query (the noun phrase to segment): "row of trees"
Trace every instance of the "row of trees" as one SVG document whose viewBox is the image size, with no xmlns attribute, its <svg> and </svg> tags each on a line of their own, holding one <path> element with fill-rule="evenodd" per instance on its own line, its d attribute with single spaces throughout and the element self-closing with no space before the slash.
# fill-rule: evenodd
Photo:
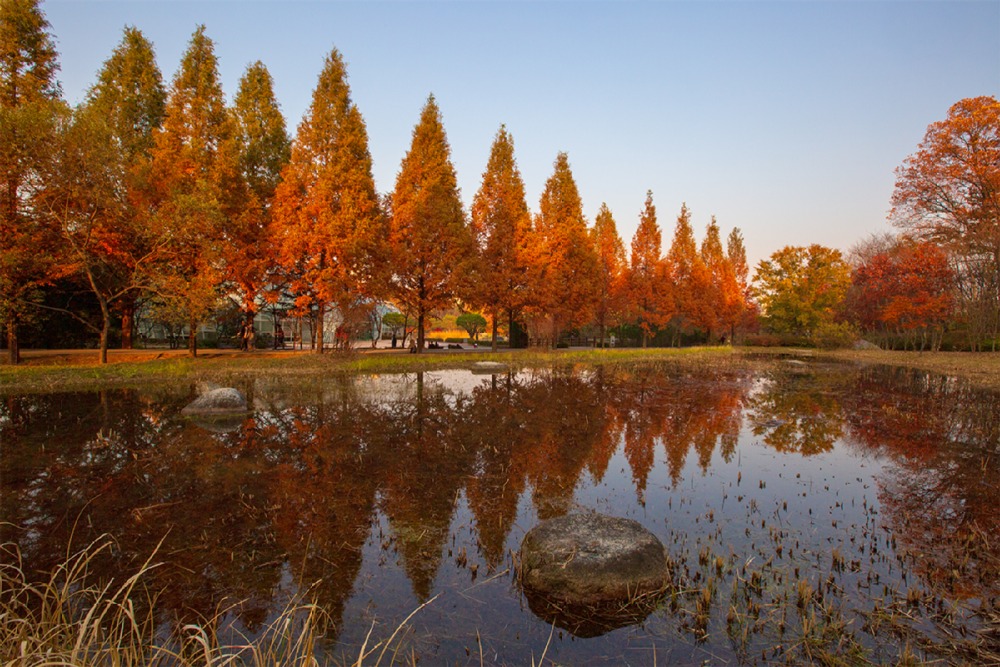
<svg viewBox="0 0 1000 667">
<path fill-rule="evenodd" d="M 61 99 L 56 51 L 37 0 L 9 0 L 0 5 L 0 307 L 11 362 L 18 362 L 18 329 L 45 310 L 76 319 L 98 337 L 104 361 L 112 323 L 120 318 L 123 346 L 130 347 L 136 312 L 188 329 L 190 353 L 196 354 L 198 326 L 226 300 L 238 305 L 247 324 L 267 304 L 312 321 L 321 352 L 327 312 L 336 311 L 349 339 L 387 302 L 417 322 L 417 347 L 423 350 L 427 317 L 453 305 L 483 313 L 492 324 L 494 346 L 502 322 L 512 337 L 524 330 L 538 343 L 556 346 L 565 333 L 590 325 L 602 345 L 610 328 L 629 327 L 645 346 L 651 339 L 678 344 L 682 337 L 716 341 L 753 327 L 758 307 L 770 331 L 813 336 L 851 324 L 873 335 L 935 346 L 946 328 L 961 323 L 973 348 L 998 335 L 1000 312 L 1000 105 L 991 96 L 962 100 L 930 128 L 920 148 L 899 170 L 892 219 L 905 233 L 898 239 L 874 239 L 859 246 L 849 259 L 823 246 L 782 249 L 760 264 L 751 286 L 742 235 L 737 228 L 724 241 L 714 217 L 698 247 L 687 207 L 682 205 L 667 253 L 651 192 L 628 251 L 605 204 L 589 227 L 567 156 L 559 153 L 535 214 L 529 210 L 510 132 L 500 127 L 470 211 L 464 211 L 439 108 L 431 95 L 421 113 L 391 194 L 376 191 L 365 123 L 350 94 L 344 62 L 336 49 L 326 58 L 309 106 L 293 140 L 288 135 L 267 68 L 259 61 L 246 69 L 230 107 L 225 104 L 212 41 L 198 28 L 168 90 L 155 63 L 152 46 L 137 29 L 128 28 L 81 105 L 72 109 Z M 66 294 L 88 292 L 91 312 L 51 296 L 67 284 Z"/>
<path fill-rule="evenodd" d="M 492 320 L 494 345 L 499 322 L 525 326 L 536 341 L 556 346 L 563 332 L 594 322 L 600 330 L 634 321 L 644 340 L 670 324 L 676 332 L 699 330 L 709 337 L 735 329 L 748 309 L 746 260 L 741 233 L 734 229 L 724 250 L 714 218 L 699 252 L 687 208 L 681 209 L 671 250 L 665 257 L 651 192 L 628 259 L 610 211 L 603 205 L 593 228 L 588 227 L 566 153 L 559 154 L 535 215 L 529 211 L 510 133 L 501 126 L 469 215 L 463 208 L 441 114 L 432 95 L 425 104 L 391 194 L 376 192 L 364 119 L 351 98 L 344 62 L 336 49 L 326 58 L 309 107 L 293 140 L 289 139 L 267 68 L 258 61 L 245 70 L 231 107 L 226 107 L 213 46 L 203 27 L 197 28 L 167 91 L 148 41 L 136 28 L 128 28 L 81 105 L 72 109 L 61 99 L 56 51 L 37 0 L 11 0 L 2 6 L 3 170 L 0 311 L 5 321 L 10 360 L 17 363 L 19 326 L 42 307 L 76 317 L 100 336 L 101 360 L 105 362 L 112 319 L 122 318 L 123 345 L 128 346 L 138 304 L 162 320 L 186 324 L 191 354 L 196 354 L 198 325 L 227 297 L 239 304 L 248 322 L 267 303 L 279 303 L 314 322 L 321 352 L 326 311 L 336 310 L 346 331 L 367 326 L 369 312 L 387 301 L 417 321 L 417 349 L 423 349 L 426 318 L 455 304 L 481 311 Z M 68 279 L 88 290 L 100 308 L 99 323 L 66 305 L 45 303 L 44 290 Z"/>
</svg>

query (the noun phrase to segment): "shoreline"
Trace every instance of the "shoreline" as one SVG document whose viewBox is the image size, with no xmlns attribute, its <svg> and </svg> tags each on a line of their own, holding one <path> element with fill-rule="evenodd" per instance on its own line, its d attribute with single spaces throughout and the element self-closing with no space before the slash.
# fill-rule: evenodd
<svg viewBox="0 0 1000 667">
<path fill-rule="evenodd" d="M 793 355 L 849 363 L 906 367 L 963 378 L 977 387 L 1000 390 L 1000 352 L 909 352 L 874 350 L 822 350 L 798 348 L 716 347 L 596 349 L 592 348 L 501 350 L 493 353 L 488 346 L 455 350 L 430 350 L 415 356 L 402 349 L 360 347 L 348 353 L 329 351 L 320 356 L 309 351 L 275 350 L 244 351 L 208 349 L 192 360 L 184 349 L 109 350 L 109 364 L 97 364 L 95 350 L 22 350 L 22 363 L 16 367 L 0 362 L 0 393 L 8 395 L 13 393 L 82 390 L 143 385 L 151 382 L 219 380 L 227 377 L 263 374 L 293 378 L 333 373 L 395 373 L 454 368 L 468 368 L 480 361 L 498 362 L 513 368 L 523 368 L 580 364 L 589 365 L 654 362 L 696 366 L 711 365 L 744 365 Z"/>
</svg>

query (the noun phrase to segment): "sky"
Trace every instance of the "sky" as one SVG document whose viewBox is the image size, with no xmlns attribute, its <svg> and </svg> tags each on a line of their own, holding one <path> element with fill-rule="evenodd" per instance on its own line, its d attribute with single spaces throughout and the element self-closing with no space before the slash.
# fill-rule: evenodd
<svg viewBox="0 0 1000 667">
<path fill-rule="evenodd" d="M 1000 96 L 1000 1 L 682 2 L 312 1 L 47 0 L 42 5 L 60 53 L 60 79 L 67 102 L 80 103 L 128 25 L 138 27 L 153 44 L 164 81 L 169 87 L 196 26 L 203 24 L 215 45 L 223 87 L 230 102 L 246 66 L 260 59 L 274 76 L 276 94 L 292 136 L 308 107 L 324 58 L 336 47 L 347 62 L 352 97 L 366 120 L 378 191 L 391 192 L 424 102 L 433 93 L 440 107 L 466 207 L 478 189 L 496 131 L 504 123 L 512 136 L 530 207 L 535 211 L 558 152 L 567 152 L 590 224 L 603 201 L 608 203 L 627 249 L 650 189 L 667 251 L 682 202 L 691 210 L 698 240 L 714 214 L 725 237 L 733 227 L 741 228 L 751 266 L 787 245 L 820 244 L 845 250 L 872 234 L 892 230 L 887 218 L 897 165 L 916 150 L 930 123 L 944 119 L 950 106 L 964 97 Z"/>
</svg>

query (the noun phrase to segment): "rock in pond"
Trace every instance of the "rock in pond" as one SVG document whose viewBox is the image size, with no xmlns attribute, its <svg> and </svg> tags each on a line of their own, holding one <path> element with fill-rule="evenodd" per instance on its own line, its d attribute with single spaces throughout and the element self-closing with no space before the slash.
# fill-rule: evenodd
<svg viewBox="0 0 1000 667">
<path fill-rule="evenodd" d="M 241 392 L 233 388 L 218 388 L 206 392 L 193 401 L 189 405 L 182 409 L 181 414 L 192 416 L 232 415 L 248 411 L 247 401 Z"/>
<path fill-rule="evenodd" d="M 531 608 L 538 615 L 581 637 L 596 636 L 615 628 L 639 622 L 648 615 L 670 582 L 670 574 L 666 566 L 665 551 L 659 539 L 636 521 L 594 513 L 575 513 L 544 522 L 529 531 L 522 543 L 520 559 L 520 581 Z"/>
</svg>

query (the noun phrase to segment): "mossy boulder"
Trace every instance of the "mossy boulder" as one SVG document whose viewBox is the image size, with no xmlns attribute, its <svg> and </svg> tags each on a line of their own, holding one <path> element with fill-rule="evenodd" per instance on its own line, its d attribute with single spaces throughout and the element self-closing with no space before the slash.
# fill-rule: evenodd
<svg viewBox="0 0 1000 667">
<path fill-rule="evenodd" d="M 580 636 L 590 636 L 640 620 L 655 606 L 655 601 L 671 582 L 663 545 L 658 538 L 636 521 L 594 513 L 574 513 L 541 523 L 526 534 L 522 542 L 520 557 L 520 580 L 531 608 L 545 617 L 554 616 L 550 611 L 557 609 L 569 615 L 550 619 Z M 573 618 L 587 618 L 589 625 L 572 627 Z"/>
</svg>

